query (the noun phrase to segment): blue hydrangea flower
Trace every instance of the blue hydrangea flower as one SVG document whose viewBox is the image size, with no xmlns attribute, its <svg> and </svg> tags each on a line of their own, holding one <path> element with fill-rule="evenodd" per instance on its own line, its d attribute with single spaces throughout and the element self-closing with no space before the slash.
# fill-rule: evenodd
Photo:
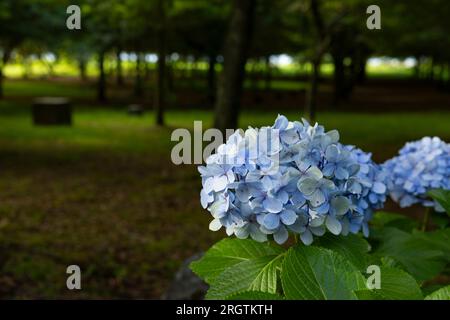
<svg viewBox="0 0 450 320">
<path fill-rule="evenodd" d="M 426 194 L 428 190 L 436 188 L 450 189 L 450 144 L 446 143 L 437 137 L 425 137 L 420 140 L 412 142 L 406 143 L 397 156 L 387 161 L 382 165 L 389 174 L 388 185 L 388 190 L 392 199 L 402 207 L 407 207 L 418 203 L 426 207 L 434 207 L 436 211 L 445 211 L 438 203 L 431 200 Z"/>
<path fill-rule="evenodd" d="M 234 134 L 207 159 L 205 166 L 199 167 L 203 187 L 200 194 L 202 206 L 208 210 L 214 218 L 210 225 L 210 229 L 216 231 L 223 227 L 228 235 L 234 235 L 239 238 L 252 238 L 257 241 L 266 241 L 270 237 L 280 244 L 286 241 L 290 233 L 298 234 L 302 242 L 308 245 L 312 243 L 315 238 L 330 232 L 335 235 L 362 232 L 368 236 L 368 222 L 372 215 L 373 210 L 381 207 L 386 199 L 386 177 L 381 168 L 372 161 L 370 155 L 352 146 L 346 146 L 339 143 L 339 133 L 335 130 L 326 132 L 323 126 L 309 124 L 306 120 L 290 122 L 286 117 L 279 115 L 272 127 L 248 128 L 242 136 L 238 131 Z"/>
</svg>

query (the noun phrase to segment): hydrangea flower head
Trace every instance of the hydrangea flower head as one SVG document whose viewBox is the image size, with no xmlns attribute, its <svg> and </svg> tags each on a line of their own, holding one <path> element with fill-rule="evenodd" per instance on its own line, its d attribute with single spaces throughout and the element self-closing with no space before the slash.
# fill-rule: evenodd
<svg viewBox="0 0 450 320">
<path fill-rule="evenodd" d="M 430 200 L 426 193 L 431 189 L 437 188 L 450 189 L 450 144 L 447 144 L 437 137 L 425 137 L 420 140 L 412 142 L 406 143 L 397 156 L 385 162 L 383 166 L 389 174 L 388 186 L 389 194 L 394 201 L 398 202 L 401 207 L 407 207 L 418 203 L 426 207 L 434 207 L 436 211 L 444 211 L 442 207 L 436 202 Z"/>
<path fill-rule="evenodd" d="M 209 228 L 215 231 L 224 227 L 228 235 L 234 235 L 240 238 L 250 237 L 258 241 L 266 241 L 270 235 L 278 243 L 284 243 L 288 238 L 289 232 L 298 234 L 301 240 L 307 245 L 312 243 L 315 236 L 323 236 L 327 231 L 336 235 L 362 232 L 368 236 L 368 222 L 372 215 L 372 211 L 382 206 L 386 198 L 386 178 L 381 168 L 372 161 L 370 155 L 352 146 L 346 146 L 339 143 L 339 133 L 335 130 L 326 132 L 323 126 L 309 124 L 306 120 L 290 122 L 285 116 L 279 116 L 272 127 L 248 128 L 243 135 L 238 131 L 234 134 L 207 159 L 205 166 L 200 166 L 199 171 L 202 177 L 201 205 L 214 216 Z"/>
</svg>

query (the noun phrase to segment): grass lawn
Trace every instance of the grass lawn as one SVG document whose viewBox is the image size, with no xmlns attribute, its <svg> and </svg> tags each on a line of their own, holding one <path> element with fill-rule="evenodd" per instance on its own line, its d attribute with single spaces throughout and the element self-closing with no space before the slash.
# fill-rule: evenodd
<svg viewBox="0 0 450 320">
<path fill-rule="evenodd" d="M 153 127 L 153 115 L 147 114 L 142 117 L 129 117 L 124 109 L 110 110 L 98 108 L 75 106 L 73 127 L 32 127 L 29 106 L 20 103 L 0 102 L 0 297 L 19 298 L 75 298 L 157 298 L 163 293 L 183 259 L 210 246 L 213 242 L 224 236 L 223 232 L 211 233 L 208 229 L 210 217 L 200 206 L 198 196 L 201 182 L 194 166 L 176 166 L 170 163 L 170 134 L 175 127 L 192 128 L 194 120 L 204 120 L 204 128 L 212 124 L 212 113 L 201 111 L 171 111 L 166 114 L 168 128 Z M 404 142 L 427 135 L 438 135 L 450 142 L 450 113 L 425 113 L 358 114 L 348 113 L 319 113 L 319 121 L 329 129 L 339 129 L 343 143 L 356 144 L 366 150 L 374 152 L 378 161 L 391 157 Z M 240 126 L 258 126 L 272 124 L 277 112 L 243 112 Z M 65 270 L 69 264 L 79 264 L 83 273 L 81 292 L 71 292 L 65 288 L 66 275 Z M 286 114 L 290 119 L 297 119 L 301 115 L 290 112 Z"/>
<path fill-rule="evenodd" d="M 96 91 L 94 86 L 83 85 L 82 83 L 64 82 L 33 80 L 28 80 L 16 79 L 18 80 L 5 81 L 4 86 L 4 90 L 5 96 L 22 97 L 49 96 L 60 96 L 72 98 L 95 98 Z"/>
</svg>

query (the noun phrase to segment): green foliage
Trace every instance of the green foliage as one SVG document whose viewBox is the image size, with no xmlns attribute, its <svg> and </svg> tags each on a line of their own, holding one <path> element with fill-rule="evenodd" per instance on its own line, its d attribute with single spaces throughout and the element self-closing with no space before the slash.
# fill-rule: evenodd
<svg viewBox="0 0 450 320">
<path fill-rule="evenodd" d="M 252 240 L 224 239 L 217 243 L 199 260 L 191 264 L 191 269 L 208 282 L 210 286 L 206 299 L 257 300 L 277 300 L 281 299 L 300 300 L 421 300 L 424 296 L 420 287 L 422 281 L 431 279 L 442 271 L 448 262 L 450 228 L 427 233 L 416 231 L 409 233 L 389 226 L 378 231 L 376 236 L 378 244 L 374 252 L 370 252 L 370 246 L 367 241 L 356 235 L 340 236 L 324 235 L 311 246 L 296 244 L 286 251 L 279 247 L 256 242 Z M 427 296 L 427 299 L 448 299 L 450 287 L 445 287 Z M 375 263 L 380 269 L 373 272 L 366 267 Z M 373 287 L 379 274 L 380 287 Z M 389 223 L 397 219 L 387 219 Z"/>
<path fill-rule="evenodd" d="M 419 228 L 419 224 L 417 221 L 410 218 L 406 216 L 395 213 L 389 212 L 380 211 L 375 214 L 373 219 L 371 222 L 372 225 L 378 227 L 391 227 L 399 229 L 404 231 L 409 232 L 415 229 Z"/>
<path fill-rule="evenodd" d="M 288 299 L 309 299 L 320 300 L 349 299 L 353 300 L 358 298 L 353 291 L 363 289 L 365 284 L 365 279 L 356 267 L 347 260 L 338 254 L 330 250 L 316 247 L 311 247 L 297 246 L 290 249 L 283 264 L 283 269 L 281 275 L 284 293 Z"/>
<path fill-rule="evenodd" d="M 240 263 L 265 257 L 277 255 L 281 253 L 283 249 L 272 245 L 259 243 L 251 240 L 239 240 L 227 238 L 222 240 L 209 249 L 207 253 L 198 261 L 193 262 L 191 265 L 192 270 L 198 275 L 203 278 L 206 282 L 211 284 L 217 276 L 227 269 Z"/>
<path fill-rule="evenodd" d="M 442 288 L 430 294 L 425 297 L 425 300 L 450 300 L 450 285 L 447 286 Z"/>
<path fill-rule="evenodd" d="M 375 253 L 379 256 L 387 256 L 398 262 L 402 267 L 419 281 L 423 281 L 428 280 L 434 277 L 444 269 L 445 265 L 444 253 L 428 241 L 423 241 L 424 234 L 413 234 L 391 227 L 386 227 L 376 232 L 375 239 L 379 241 L 379 246 L 375 249 Z"/>
<path fill-rule="evenodd" d="M 399 269 L 390 267 L 383 266 L 380 268 L 381 274 L 381 289 L 373 289 L 372 292 L 374 295 L 378 296 L 382 299 L 391 300 L 418 300 L 423 299 L 422 293 L 418 284 L 414 278 L 410 275 L 404 271 Z"/>
<path fill-rule="evenodd" d="M 206 296 L 209 299 L 223 299 L 233 294 L 243 291 L 258 291 L 270 293 L 277 293 L 277 270 L 280 267 L 283 256 L 266 256 L 242 262 L 227 269 L 217 277 L 211 285 L 211 287 Z"/>
<path fill-rule="evenodd" d="M 450 217 L 450 190 L 438 189 L 433 189 L 428 192 L 428 195 L 440 204 L 445 210 Z"/>
<path fill-rule="evenodd" d="M 422 233 L 424 232 L 414 232 L 412 236 L 424 243 L 428 247 L 436 250 L 440 250 L 444 259 L 445 259 L 447 263 L 450 263 L 450 228 L 442 229 L 430 232 Z"/>
<path fill-rule="evenodd" d="M 360 299 L 369 300 L 388 299 L 415 300 L 424 298 L 418 282 L 432 279 L 444 269 L 450 256 L 450 229 L 443 229 L 426 233 L 415 230 L 408 232 L 392 227 L 393 222 L 405 222 L 399 225 L 406 226 L 409 219 L 401 216 L 387 217 L 388 213 L 380 215 L 376 222 L 375 238 L 377 245 L 373 253 L 369 253 L 370 246 L 367 241 L 356 235 L 340 236 L 326 235 L 320 238 L 311 246 L 295 245 L 286 252 L 282 248 L 265 243 L 260 243 L 250 240 L 224 239 L 212 247 L 203 258 L 191 265 L 193 270 L 211 285 L 206 298 L 213 299 L 275 299 L 279 298 L 294 299 Z M 367 289 L 364 274 L 371 263 L 381 264 L 381 289 Z"/>
<path fill-rule="evenodd" d="M 381 265 L 380 270 L 381 279 L 380 284 L 380 289 L 366 289 L 354 291 L 359 300 L 422 300 L 423 296 L 422 292 L 418 284 L 414 278 L 403 270 L 396 268 Z"/>
<path fill-rule="evenodd" d="M 334 251 L 338 253 L 347 259 L 355 266 L 361 271 L 365 271 L 369 261 L 368 253 L 370 246 L 366 240 L 359 236 L 351 234 L 347 236 L 336 236 L 329 233 L 319 238 L 315 241 L 317 245 Z"/>
<path fill-rule="evenodd" d="M 255 291 L 244 291 L 246 292 L 241 292 L 230 296 L 225 299 L 230 300 L 284 300 L 284 298 L 278 294 L 274 294 L 265 292 Z"/>
</svg>

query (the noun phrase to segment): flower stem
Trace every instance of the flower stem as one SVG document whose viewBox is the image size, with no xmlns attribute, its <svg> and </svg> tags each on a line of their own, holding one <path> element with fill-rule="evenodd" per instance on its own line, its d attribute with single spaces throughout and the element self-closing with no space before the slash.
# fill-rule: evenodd
<svg viewBox="0 0 450 320">
<path fill-rule="evenodd" d="M 421 231 L 424 232 L 426 231 L 429 221 L 429 219 L 431 212 L 431 208 L 427 207 L 425 211 L 425 213 L 423 219 Z"/>
</svg>

